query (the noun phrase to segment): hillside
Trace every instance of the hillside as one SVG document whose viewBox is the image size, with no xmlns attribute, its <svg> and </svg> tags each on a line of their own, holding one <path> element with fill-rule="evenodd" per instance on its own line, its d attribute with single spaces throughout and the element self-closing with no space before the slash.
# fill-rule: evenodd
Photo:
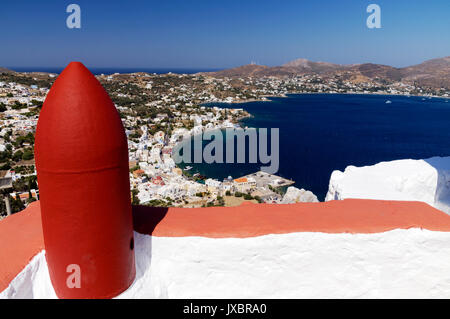
<svg viewBox="0 0 450 319">
<path fill-rule="evenodd" d="M 402 77 L 400 69 L 385 65 L 376 64 L 368 63 L 360 64 L 351 66 L 347 68 L 348 71 L 356 73 L 359 73 L 364 76 L 372 79 L 375 78 L 381 78 L 390 80 L 395 81 L 400 81 Z"/>
<path fill-rule="evenodd" d="M 326 62 L 315 62 L 304 59 L 301 58 L 287 63 L 281 66 L 284 68 L 288 68 L 297 70 L 297 72 L 302 73 L 311 73 L 311 72 L 319 74 L 329 72 L 345 69 L 345 66 Z"/>
<path fill-rule="evenodd" d="M 14 72 L 6 68 L 2 67 L 0 67 L 0 73 L 7 73 Z"/>
<path fill-rule="evenodd" d="M 306 74 L 314 75 L 315 74 L 332 76 L 338 74 L 342 75 L 346 79 L 360 79 L 363 81 L 366 79 L 383 79 L 389 81 L 401 81 L 412 84 L 415 82 L 422 86 L 450 88 L 450 55 L 449 57 L 439 58 L 426 61 L 420 64 L 402 68 L 398 68 L 386 65 L 368 63 L 358 64 L 342 65 L 325 62 L 315 62 L 304 59 L 298 59 L 279 66 L 272 67 L 259 65 L 246 65 L 235 68 L 223 70 L 217 72 L 201 73 L 215 77 L 270 77 L 282 77 Z"/>
<path fill-rule="evenodd" d="M 408 67 L 401 69 L 403 80 L 409 82 L 413 82 L 415 81 L 421 85 L 436 87 L 450 87 L 450 56 L 446 56 L 448 57 L 434 59 L 426 61 L 420 64 Z"/>
<path fill-rule="evenodd" d="M 298 73 L 295 69 L 282 67 L 272 67 L 250 64 L 234 68 L 219 71 L 215 72 L 211 72 L 203 73 L 211 76 L 218 77 L 252 77 L 281 76 L 292 76 Z"/>
</svg>

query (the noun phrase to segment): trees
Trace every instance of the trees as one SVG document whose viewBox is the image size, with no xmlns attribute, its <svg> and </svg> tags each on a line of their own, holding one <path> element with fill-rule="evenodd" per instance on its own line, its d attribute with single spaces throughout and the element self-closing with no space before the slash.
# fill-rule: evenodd
<svg viewBox="0 0 450 319">
<path fill-rule="evenodd" d="M 32 150 L 28 149 L 27 149 L 23 152 L 22 159 L 26 161 L 29 160 L 33 159 L 34 158 L 34 154 Z"/>
<path fill-rule="evenodd" d="M 8 162 L 0 164 L 0 170 L 7 170 L 11 169 L 11 165 L 9 161 Z"/>
<path fill-rule="evenodd" d="M 258 196 L 256 196 L 253 198 L 259 202 L 257 203 L 264 203 L 264 199 L 263 201 L 262 198 Z"/>
<path fill-rule="evenodd" d="M 17 101 L 16 100 L 12 107 L 14 110 L 26 108 L 29 106 L 27 104 L 23 104 Z"/>
<path fill-rule="evenodd" d="M 7 151 L 0 152 L 0 162 L 5 162 L 11 159 L 12 155 L 12 152 L 9 150 L 5 150 Z M 11 144 L 6 144 L 9 145 Z"/>
<path fill-rule="evenodd" d="M 14 169 L 17 174 L 27 175 L 28 174 L 33 174 L 33 173 L 35 170 L 35 166 L 33 165 L 22 165 L 20 166 L 15 166 Z"/>
<path fill-rule="evenodd" d="M 7 214 L 6 205 L 4 201 L 4 196 L 5 196 L 7 195 L 0 194 L 0 216 L 6 216 Z"/>
<path fill-rule="evenodd" d="M 169 205 L 168 203 L 163 200 L 153 200 L 149 201 L 149 202 L 145 204 L 145 206 L 154 207 L 168 207 Z"/>
<path fill-rule="evenodd" d="M 16 199 L 12 199 L 10 200 L 12 213 L 16 213 L 21 211 L 26 208 L 25 207 L 24 203 L 20 200 L 19 196 L 17 194 Z M 8 194 L 7 196 L 9 196 Z"/>
<path fill-rule="evenodd" d="M 10 141 L 10 139 L 12 135 L 12 130 L 9 130 L 9 132 L 8 130 L 4 136 L 4 140 L 6 141 Z"/>
<path fill-rule="evenodd" d="M 219 196 L 217 198 L 218 204 L 215 206 L 225 206 L 225 201 L 223 197 Z"/>
<path fill-rule="evenodd" d="M 35 176 L 26 176 L 28 177 L 23 177 L 13 182 L 13 186 L 14 190 L 20 192 L 24 192 L 28 191 L 28 192 L 32 189 L 37 189 L 37 177 Z"/>
<path fill-rule="evenodd" d="M 29 145 L 34 145 L 34 137 L 33 133 L 29 132 L 28 134 L 24 135 L 18 136 L 13 143 L 17 148 L 21 147 L 26 143 L 31 144 Z"/>
<path fill-rule="evenodd" d="M 17 150 L 19 151 L 16 151 L 12 157 L 12 159 L 16 162 L 20 161 L 22 159 L 23 153 L 21 150 Z"/>
<path fill-rule="evenodd" d="M 139 205 L 140 203 L 140 201 L 138 197 L 137 198 L 138 190 L 134 188 L 134 190 L 133 188 L 131 192 L 132 194 L 132 205 Z"/>
</svg>

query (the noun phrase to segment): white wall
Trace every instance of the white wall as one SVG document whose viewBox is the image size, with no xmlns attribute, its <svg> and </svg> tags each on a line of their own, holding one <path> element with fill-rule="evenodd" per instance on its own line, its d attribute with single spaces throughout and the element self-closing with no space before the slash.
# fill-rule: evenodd
<svg viewBox="0 0 450 319">
<path fill-rule="evenodd" d="M 196 237 L 167 238 L 135 234 L 137 261 L 137 279 L 131 288 L 120 297 L 127 298 L 404 298 L 450 298 L 450 233 L 429 231 L 417 229 L 409 229 L 373 234 L 354 234 L 297 233 L 240 239 L 233 238 L 215 239 Z M 50 282 L 43 252 L 13 281 L 8 289 L 0 293 L 0 297 L 44 298 L 55 297 Z"/>
<path fill-rule="evenodd" d="M 422 201 L 443 211 L 450 214 L 450 157 L 436 157 L 424 160 L 400 160 L 388 162 L 382 162 L 372 166 L 360 167 L 348 166 L 344 172 L 338 171 L 334 171 L 331 176 L 329 185 L 329 189 L 325 200 L 340 200 L 349 198 L 366 199 L 389 200 Z"/>
</svg>

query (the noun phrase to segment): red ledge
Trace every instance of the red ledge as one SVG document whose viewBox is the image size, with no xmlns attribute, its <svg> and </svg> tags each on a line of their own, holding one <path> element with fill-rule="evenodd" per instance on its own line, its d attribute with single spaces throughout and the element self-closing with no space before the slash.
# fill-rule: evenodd
<svg viewBox="0 0 450 319">
<path fill-rule="evenodd" d="M 180 208 L 155 208 L 140 206 L 133 207 L 134 230 L 140 233 L 163 237 L 175 237 L 198 236 L 214 238 L 244 238 L 272 234 L 280 234 L 298 232 L 351 233 L 377 233 L 397 229 L 419 228 L 435 231 L 450 231 L 450 216 L 422 202 L 383 201 L 371 200 L 348 199 L 348 200 L 319 203 L 302 203 L 286 205 L 256 204 L 245 204 L 239 207 L 186 209 Z M 35 202 L 23 211 L 6 218 L 0 222 L 0 255 L 0 291 L 6 289 L 9 284 L 25 267 L 34 256 L 44 249 L 39 202 Z"/>
<path fill-rule="evenodd" d="M 16 277 L 35 255 L 44 249 L 44 242 L 41 224 L 40 207 L 39 203 L 32 203 L 22 212 L 9 216 L 0 222 L 0 291 L 6 289 L 11 281 Z"/>
</svg>

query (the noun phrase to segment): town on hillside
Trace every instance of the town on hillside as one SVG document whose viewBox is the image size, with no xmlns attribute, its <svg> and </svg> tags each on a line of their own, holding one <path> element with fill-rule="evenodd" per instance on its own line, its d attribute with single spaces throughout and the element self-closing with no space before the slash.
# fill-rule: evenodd
<svg viewBox="0 0 450 319">
<path fill-rule="evenodd" d="M 105 88 L 115 104 L 124 125 L 128 139 L 131 192 L 133 204 L 153 206 L 203 207 L 210 206 L 236 206 L 245 201 L 257 203 L 291 203 L 299 201 L 318 201 L 311 192 L 293 187 L 286 188 L 294 182 L 261 171 L 245 176 L 233 176 L 221 181 L 191 173 L 189 167 L 181 168 L 176 165 L 172 153 L 176 145 L 186 138 L 209 130 L 229 128 L 239 128 L 239 120 L 252 115 L 240 108 L 223 108 L 220 103 L 233 103 L 266 100 L 270 97 L 282 97 L 292 93 L 350 93 L 416 95 L 449 97 L 449 88 L 420 86 L 415 83 L 374 78 L 350 77 L 340 71 L 331 74 L 291 74 L 283 76 L 275 75 L 230 74 L 218 73 L 179 74 L 157 74 L 143 73 L 98 75 L 97 78 Z M 30 203 L 39 199 L 39 190 L 34 162 L 34 135 L 40 110 L 48 92 L 57 75 L 46 73 L 20 73 L 4 69 L 0 76 L 0 218 L 22 210 Z"/>
</svg>

